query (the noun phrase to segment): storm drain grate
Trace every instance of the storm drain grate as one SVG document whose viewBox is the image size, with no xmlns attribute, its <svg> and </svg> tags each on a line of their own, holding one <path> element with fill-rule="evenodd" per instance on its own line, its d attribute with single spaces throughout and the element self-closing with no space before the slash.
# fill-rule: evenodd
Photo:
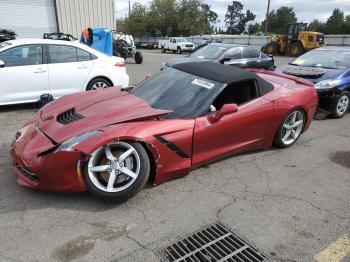
<svg viewBox="0 0 350 262">
<path fill-rule="evenodd" d="M 175 262 L 184 261 L 189 262 L 191 261 L 198 262 L 227 261 L 236 262 L 258 262 L 267 261 L 266 257 L 249 245 L 244 241 L 233 233 L 221 223 L 217 222 L 202 229 L 167 247 L 163 250 L 163 254 L 168 261 Z"/>
</svg>

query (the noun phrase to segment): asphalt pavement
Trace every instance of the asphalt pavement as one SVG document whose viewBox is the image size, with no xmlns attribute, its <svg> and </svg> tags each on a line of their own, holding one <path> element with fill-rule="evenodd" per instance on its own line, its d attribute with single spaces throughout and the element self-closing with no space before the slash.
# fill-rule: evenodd
<svg viewBox="0 0 350 262">
<path fill-rule="evenodd" d="M 122 204 L 113 204 L 101 202 L 87 193 L 73 194 L 63 194 L 34 191 L 17 185 L 8 151 L 14 134 L 35 111 L 32 105 L 0 107 L 0 261 L 160 261 L 160 249 L 186 235 L 216 221 L 220 221 L 230 227 L 234 232 L 263 253 L 272 261 L 341 261 L 329 259 L 337 255 L 344 262 L 350 260 L 350 114 L 339 120 L 328 119 L 313 122 L 309 131 L 305 133 L 295 145 L 288 149 L 282 150 L 274 148 L 233 157 L 192 171 L 189 176 L 154 187 L 148 186 L 135 197 Z M 144 62 L 141 66 L 128 61 L 127 68 L 133 85 L 158 71 L 163 61 L 179 55 L 171 54 L 162 54 L 158 51 L 144 51 Z M 288 62 L 290 58 L 276 57 L 276 64 L 281 65 Z"/>
</svg>

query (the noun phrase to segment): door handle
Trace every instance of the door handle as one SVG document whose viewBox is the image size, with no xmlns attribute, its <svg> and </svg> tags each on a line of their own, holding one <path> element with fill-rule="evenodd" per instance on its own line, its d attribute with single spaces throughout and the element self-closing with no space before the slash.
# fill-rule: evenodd
<svg viewBox="0 0 350 262">
<path fill-rule="evenodd" d="M 77 68 L 79 69 L 87 69 L 88 67 L 89 66 L 82 65 Z"/>
<path fill-rule="evenodd" d="M 41 69 L 37 69 L 39 70 L 34 71 L 34 73 L 44 73 L 48 71 Z"/>
</svg>

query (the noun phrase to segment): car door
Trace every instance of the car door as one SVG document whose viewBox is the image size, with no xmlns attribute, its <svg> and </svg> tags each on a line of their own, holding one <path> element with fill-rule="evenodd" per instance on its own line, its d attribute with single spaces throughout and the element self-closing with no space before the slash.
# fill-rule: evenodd
<svg viewBox="0 0 350 262">
<path fill-rule="evenodd" d="M 234 47 L 236 48 L 232 48 L 226 51 L 222 58 L 224 62 L 225 65 L 229 65 L 241 67 L 242 63 L 242 48 L 240 47 Z"/>
<path fill-rule="evenodd" d="M 175 38 L 172 38 L 170 42 L 170 48 L 168 49 L 172 50 L 176 50 L 177 48 L 176 49 L 177 42 Z"/>
<path fill-rule="evenodd" d="M 244 68 L 261 68 L 261 66 L 260 61 L 261 63 L 260 55 L 260 51 L 252 47 L 244 47 L 242 51 L 242 59 L 244 66 Z"/>
<path fill-rule="evenodd" d="M 90 59 L 90 55 L 87 51 L 77 48 L 73 46 L 63 45 L 49 45 L 49 63 L 48 67 L 49 77 L 49 82 L 51 89 L 52 95 L 56 98 L 65 95 L 81 91 L 86 89 L 86 81 L 91 69 L 93 65 L 93 60 Z"/>
<path fill-rule="evenodd" d="M 50 93 L 48 81 L 48 75 L 47 64 L 44 64 L 43 50 L 43 46 L 39 44 L 34 44 L 32 45 L 23 45 L 7 49 L 0 53 L 0 60 L 4 61 L 4 66 L 0 70 L 0 77 L 1 89 L 0 104 L 8 104 L 32 102 L 38 100 L 43 93 Z"/>
<path fill-rule="evenodd" d="M 195 167 L 230 155 L 236 153 L 264 148 L 268 146 L 267 136 L 271 133 L 269 125 L 275 117 L 274 102 L 268 100 L 263 97 L 258 97 L 237 107 L 239 111 L 225 116 L 215 123 L 211 122 L 209 115 L 198 117 L 195 122 L 193 146 L 193 154 L 192 165 Z"/>
</svg>

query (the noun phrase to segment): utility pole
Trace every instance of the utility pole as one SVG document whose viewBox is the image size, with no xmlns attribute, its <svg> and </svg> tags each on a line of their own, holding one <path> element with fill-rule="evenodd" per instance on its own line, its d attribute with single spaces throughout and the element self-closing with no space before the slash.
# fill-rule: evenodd
<svg viewBox="0 0 350 262">
<path fill-rule="evenodd" d="M 130 17 L 131 9 L 131 0 L 128 1 L 129 7 L 129 12 L 128 13 Z"/>
<path fill-rule="evenodd" d="M 268 0 L 267 13 L 266 12 L 265 27 L 265 33 L 269 32 L 268 31 L 269 16 L 270 2 L 270 0 Z"/>
</svg>

